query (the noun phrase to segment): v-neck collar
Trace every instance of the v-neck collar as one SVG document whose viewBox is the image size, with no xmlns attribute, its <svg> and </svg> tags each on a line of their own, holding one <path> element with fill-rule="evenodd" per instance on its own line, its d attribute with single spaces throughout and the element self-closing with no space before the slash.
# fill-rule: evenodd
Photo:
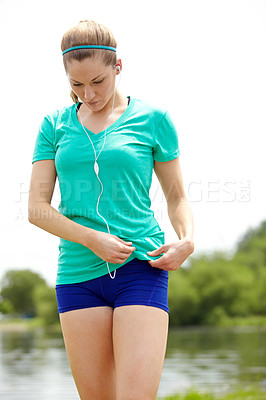
<svg viewBox="0 0 266 400">
<path fill-rule="evenodd" d="M 121 125 L 130 113 L 134 105 L 134 98 L 127 96 L 130 99 L 129 104 L 123 114 L 112 124 L 108 127 L 106 131 L 106 135 L 114 130 L 120 125 Z M 74 123 L 80 130 L 84 132 L 83 127 L 77 116 L 77 106 L 74 104 L 72 107 L 72 119 Z M 100 138 L 104 135 L 105 131 L 105 129 L 100 132 L 96 134 L 84 126 L 84 128 L 89 135 L 90 133 L 90 138 L 92 138 L 96 140 Z"/>
</svg>

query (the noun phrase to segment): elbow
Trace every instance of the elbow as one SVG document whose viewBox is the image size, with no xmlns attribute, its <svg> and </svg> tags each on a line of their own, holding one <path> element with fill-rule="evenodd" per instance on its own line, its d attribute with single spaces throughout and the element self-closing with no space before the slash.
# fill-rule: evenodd
<svg viewBox="0 0 266 400">
<path fill-rule="evenodd" d="M 34 224 L 34 216 L 35 212 L 34 208 L 28 208 L 28 221 L 33 224 Z"/>
<path fill-rule="evenodd" d="M 32 198 L 30 197 L 32 196 L 29 196 L 28 201 L 28 221 L 31 223 L 33 223 L 33 219 L 35 214 L 35 204 Z"/>
<path fill-rule="evenodd" d="M 194 240 L 193 239 L 189 239 L 187 240 L 190 252 L 190 254 L 194 253 L 195 248 L 194 244 Z"/>
<path fill-rule="evenodd" d="M 36 202 L 29 204 L 28 209 L 28 221 L 33 224 L 39 226 L 40 220 L 46 219 L 51 217 L 51 207 L 50 203 L 46 202 Z"/>
<path fill-rule="evenodd" d="M 36 224 L 36 220 L 38 217 L 39 216 L 40 218 L 40 208 L 39 208 L 37 203 L 33 202 L 35 203 L 29 203 L 28 206 L 28 221 L 33 224 Z"/>
</svg>

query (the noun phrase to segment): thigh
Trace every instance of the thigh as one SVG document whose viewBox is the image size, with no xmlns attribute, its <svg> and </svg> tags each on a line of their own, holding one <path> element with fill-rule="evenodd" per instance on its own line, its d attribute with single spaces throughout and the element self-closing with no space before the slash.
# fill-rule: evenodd
<svg viewBox="0 0 266 400">
<path fill-rule="evenodd" d="M 113 321 L 113 337 L 114 353 L 116 373 L 116 400 L 155 400 L 159 385 L 164 362 L 167 341 L 169 317 L 167 312 L 159 308 L 149 306 L 135 305 L 115 307 Z"/>
<path fill-rule="evenodd" d="M 116 279 L 117 285 L 116 296 L 114 302 L 114 308 L 130 305 L 140 305 L 151 306 L 163 309 L 169 313 L 168 300 L 168 271 L 152 267 L 147 260 L 133 259 L 124 266 L 118 269 Z"/>
<path fill-rule="evenodd" d="M 112 335 L 113 315 L 113 309 L 109 307 L 91 307 L 93 308 L 82 309 L 65 312 L 60 314 L 60 320 L 66 349 L 73 376 L 81 399 L 84 400 L 115 400 L 115 374 Z"/>
</svg>

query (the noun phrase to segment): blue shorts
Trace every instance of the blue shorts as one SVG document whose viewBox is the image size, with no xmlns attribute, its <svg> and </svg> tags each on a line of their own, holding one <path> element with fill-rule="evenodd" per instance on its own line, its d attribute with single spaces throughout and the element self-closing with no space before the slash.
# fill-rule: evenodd
<svg viewBox="0 0 266 400">
<path fill-rule="evenodd" d="M 134 258 L 116 270 L 115 278 L 111 279 L 108 273 L 105 275 L 88 281 L 74 284 L 66 284 L 56 285 L 56 293 L 59 313 L 80 309 L 93 307 L 106 306 L 114 308 L 121 306 L 132 305 L 143 305 L 156 307 L 164 310 L 169 313 L 168 302 L 168 271 L 157 268 L 151 266 L 147 260 L 142 260 Z"/>
</svg>

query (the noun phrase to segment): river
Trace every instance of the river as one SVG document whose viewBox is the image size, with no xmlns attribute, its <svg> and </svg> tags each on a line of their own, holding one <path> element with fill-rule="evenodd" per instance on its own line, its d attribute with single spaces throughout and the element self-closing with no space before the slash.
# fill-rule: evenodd
<svg viewBox="0 0 266 400">
<path fill-rule="evenodd" d="M 251 383 L 257 382 L 262 389 L 266 390 L 266 327 L 204 328 L 183 328 L 169 331 L 168 343 L 165 362 L 158 393 L 158 398 L 175 393 L 185 393 L 189 388 L 193 387 L 199 391 L 209 391 L 217 395 L 223 394 L 234 390 L 237 385 L 243 387 Z M 71 374 L 67 359 L 61 334 L 55 333 L 48 334 L 39 329 L 32 331 L 0 331 L 0 400 L 37 400 L 79 400 Z"/>
</svg>

